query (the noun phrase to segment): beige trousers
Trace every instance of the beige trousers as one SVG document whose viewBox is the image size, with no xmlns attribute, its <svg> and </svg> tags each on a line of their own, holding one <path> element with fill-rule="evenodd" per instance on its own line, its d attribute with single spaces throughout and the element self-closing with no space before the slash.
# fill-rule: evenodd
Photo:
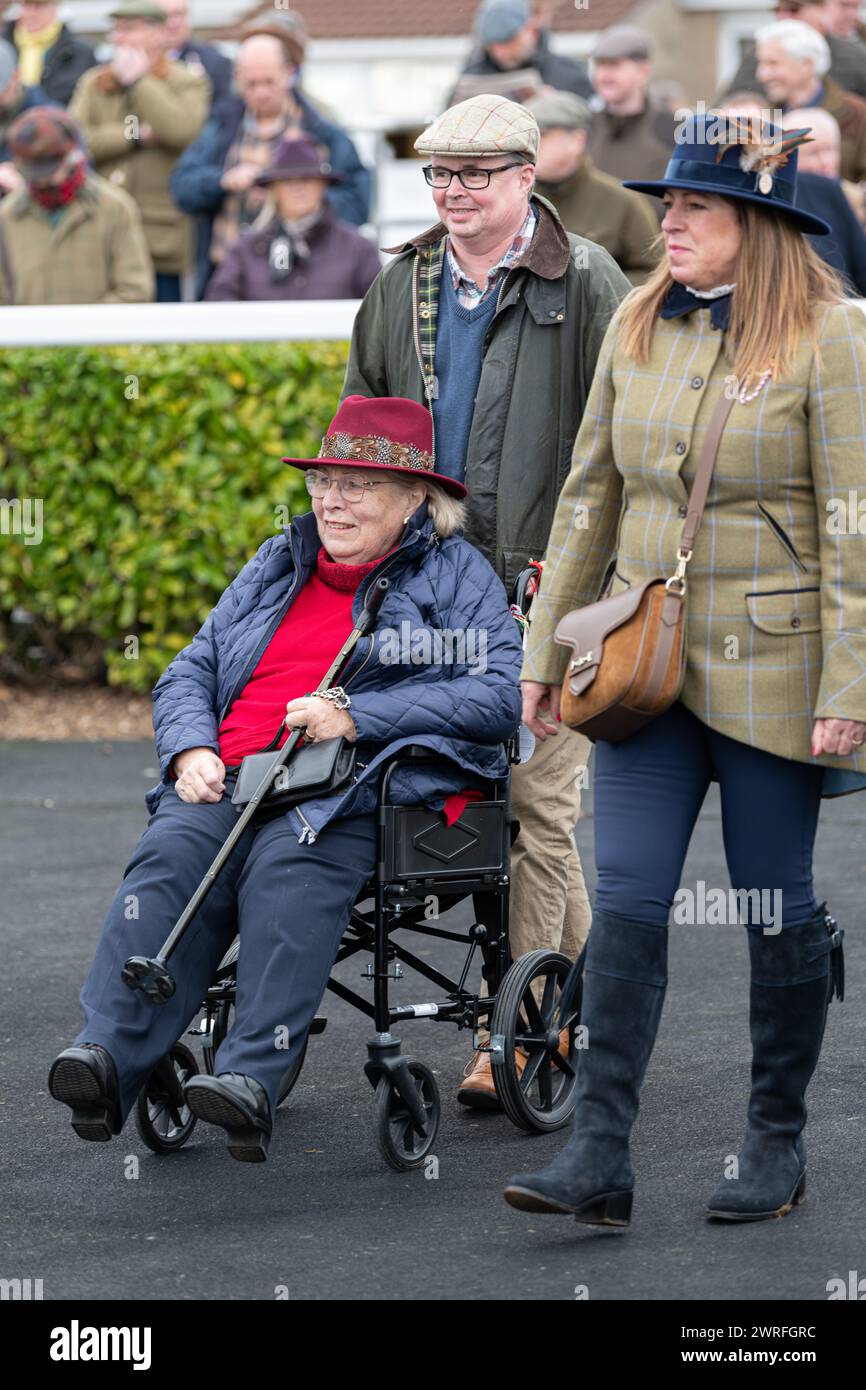
<svg viewBox="0 0 866 1390">
<path fill-rule="evenodd" d="M 561 951 L 574 960 L 588 937 L 591 921 L 591 910 L 574 836 L 581 804 L 581 787 L 591 746 L 588 739 L 559 724 L 557 734 L 537 741 L 530 760 L 512 769 L 511 792 L 513 813 L 520 823 L 520 832 L 512 849 L 509 918 L 510 949 L 513 959 L 539 948 Z M 487 1030 L 478 1029 L 482 1044 L 487 1042 Z M 482 982 L 481 995 L 487 994 L 486 984 Z M 549 720 L 549 711 L 543 709 L 543 716 Z"/>
</svg>

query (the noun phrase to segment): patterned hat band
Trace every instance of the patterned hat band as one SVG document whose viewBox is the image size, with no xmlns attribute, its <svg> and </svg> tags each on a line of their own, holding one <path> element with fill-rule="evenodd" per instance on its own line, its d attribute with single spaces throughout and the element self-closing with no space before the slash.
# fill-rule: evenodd
<svg viewBox="0 0 866 1390">
<path fill-rule="evenodd" d="M 434 468 L 434 460 L 431 454 L 411 444 L 402 444 L 382 436 L 374 435 L 356 436 L 346 432 L 339 431 L 323 437 L 319 458 L 341 459 L 372 463 L 383 466 L 432 472 Z"/>
</svg>

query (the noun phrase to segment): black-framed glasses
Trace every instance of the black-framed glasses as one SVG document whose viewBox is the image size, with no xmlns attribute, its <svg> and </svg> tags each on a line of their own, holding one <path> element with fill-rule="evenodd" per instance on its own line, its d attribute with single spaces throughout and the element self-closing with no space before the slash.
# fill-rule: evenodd
<svg viewBox="0 0 866 1390">
<path fill-rule="evenodd" d="M 521 167 L 521 162 L 513 162 L 506 165 L 487 169 L 470 167 L 459 170 L 450 170 L 444 167 L 431 165 L 423 166 L 424 175 L 428 185 L 440 189 L 449 188 L 452 179 L 456 176 L 464 188 L 477 190 L 488 187 L 493 174 Z"/>
</svg>

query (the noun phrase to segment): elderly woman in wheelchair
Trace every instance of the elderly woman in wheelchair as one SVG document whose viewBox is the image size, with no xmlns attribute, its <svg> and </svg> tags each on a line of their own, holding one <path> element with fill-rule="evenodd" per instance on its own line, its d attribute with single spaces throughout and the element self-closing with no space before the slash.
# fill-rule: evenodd
<svg viewBox="0 0 866 1390">
<path fill-rule="evenodd" d="M 223 594 L 193 640 L 169 665 L 154 689 L 154 722 L 162 779 L 145 797 L 151 815 L 109 911 L 81 997 L 85 1026 L 50 1068 L 49 1093 L 72 1109 L 72 1127 L 83 1140 L 106 1140 L 119 1133 L 143 1085 L 198 1012 L 237 931 L 240 941 L 233 1025 L 218 1048 L 213 1075 L 192 1075 L 185 1084 L 184 1103 L 196 1117 L 224 1128 L 230 1154 L 247 1162 L 265 1159 L 282 1082 L 302 1051 L 354 906 L 376 863 L 379 773 L 398 750 L 420 745 L 437 758 L 403 766 L 401 800 L 437 809 L 454 793 L 508 777 L 504 744 L 519 726 L 521 645 L 502 584 L 482 555 L 461 537 L 463 485 L 434 472 L 430 413 L 410 400 L 349 398 L 339 408 L 316 460 L 284 460 L 304 469 L 313 509 L 264 543 Z M 305 744 L 344 737 L 355 749 L 354 777 L 344 788 L 250 820 L 172 955 L 173 992 L 157 1006 L 120 976 L 128 956 L 158 951 L 239 818 L 232 796 L 242 759 L 302 728 Z M 378 577 L 390 580 L 373 634 L 358 641 L 337 689 L 310 695 L 348 635 Z M 444 659 L 436 633 L 464 634 Z"/>
</svg>

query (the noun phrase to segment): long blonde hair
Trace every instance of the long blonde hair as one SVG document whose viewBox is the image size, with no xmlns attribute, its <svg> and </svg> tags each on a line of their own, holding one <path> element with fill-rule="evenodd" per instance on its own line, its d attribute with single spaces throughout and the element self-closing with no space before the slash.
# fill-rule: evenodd
<svg viewBox="0 0 866 1390">
<path fill-rule="evenodd" d="M 752 379 L 768 369 L 776 382 L 788 371 L 804 333 L 809 337 L 815 357 L 819 362 L 818 336 L 819 307 L 843 301 L 846 295 L 838 274 L 821 259 L 793 222 L 757 204 L 735 201 L 743 232 L 737 263 L 725 348 L 732 361 L 732 370 L 743 390 L 748 388 Z M 662 303 L 674 282 L 665 256 L 643 284 L 630 293 L 621 313 L 619 341 L 625 353 L 639 363 L 647 360 Z M 661 236 L 656 245 L 663 248 Z"/>
</svg>

